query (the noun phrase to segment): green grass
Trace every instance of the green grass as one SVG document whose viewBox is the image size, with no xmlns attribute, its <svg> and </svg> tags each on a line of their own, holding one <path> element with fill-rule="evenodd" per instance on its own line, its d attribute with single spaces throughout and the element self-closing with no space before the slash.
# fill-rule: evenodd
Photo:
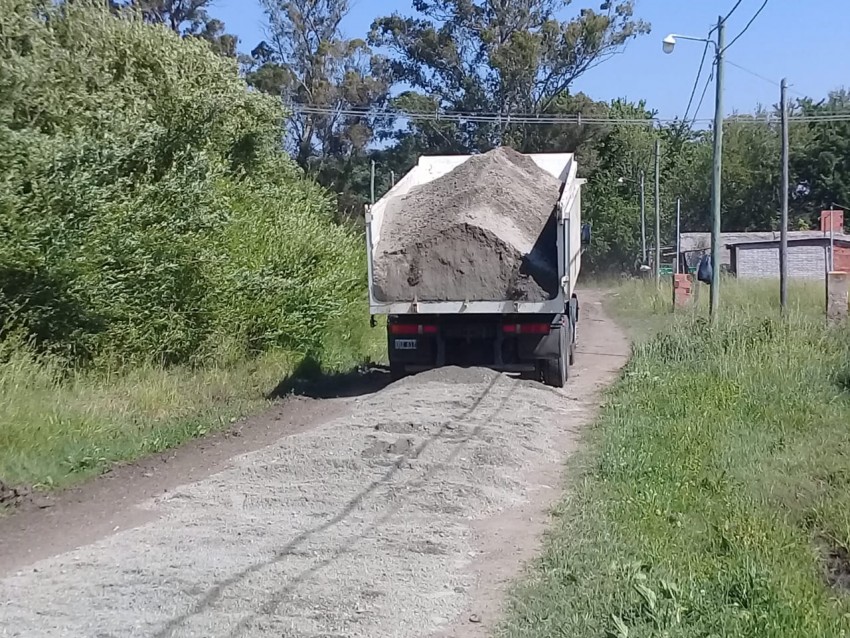
<svg viewBox="0 0 850 638">
<path fill-rule="evenodd" d="M 672 311 L 672 290 L 669 278 L 664 278 L 660 289 L 656 289 L 655 284 L 648 280 L 629 280 L 612 286 L 609 309 L 618 318 L 634 333 L 639 336 L 678 322 L 688 322 L 696 318 L 707 316 L 709 301 L 709 287 L 698 282 L 694 283 L 694 304 L 692 308 Z M 745 282 L 724 278 L 721 282 L 719 315 L 726 315 L 729 321 L 748 320 L 779 316 L 779 287 L 776 281 L 761 281 Z M 788 311 L 795 320 L 806 319 L 817 321 L 823 316 L 825 304 L 825 292 L 823 284 L 791 281 L 788 290 Z"/>
<path fill-rule="evenodd" d="M 13 348 L 8 342 L 0 345 L 0 359 L 5 362 L 0 368 L 0 480 L 11 485 L 32 485 L 42 488 L 63 487 L 107 470 L 111 465 L 168 449 L 187 441 L 230 426 L 233 419 L 262 411 L 269 406 L 268 393 L 295 370 L 302 357 L 277 350 L 252 359 L 195 367 L 137 367 L 117 373 L 83 372 L 69 375 L 62 362 L 32 354 L 23 348 Z M 360 362 L 382 360 L 382 331 L 357 324 L 335 342 L 327 343 L 323 368 L 328 371 L 345 370 Z"/>
<path fill-rule="evenodd" d="M 596 426 L 587 435 L 585 452 L 572 463 L 569 489 L 556 511 L 543 556 L 515 592 L 502 636 L 649 637 L 834 637 L 850 635 L 850 593 L 828 585 L 827 570 L 841 567 L 850 545 L 850 339 L 848 327 L 827 328 L 822 320 L 823 291 L 816 286 L 796 286 L 791 290 L 792 310 L 786 323 L 777 318 L 776 286 L 729 283 L 723 289 L 721 320 L 715 328 L 708 327 L 702 302 L 695 311 L 670 314 L 668 294 L 656 295 L 651 284 L 625 283 L 612 298 L 612 308 L 633 328 L 637 338 L 633 356 L 617 385 L 610 391 Z"/>
</svg>

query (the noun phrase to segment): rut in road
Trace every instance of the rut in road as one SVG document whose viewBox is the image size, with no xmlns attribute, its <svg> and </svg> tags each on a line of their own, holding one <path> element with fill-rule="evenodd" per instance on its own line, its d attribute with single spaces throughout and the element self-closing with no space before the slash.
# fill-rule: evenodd
<svg viewBox="0 0 850 638">
<path fill-rule="evenodd" d="M 505 527 L 499 540 L 476 531 L 475 526 L 533 505 L 538 511 L 555 497 L 559 464 L 574 445 L 577 431 L 592 417 L 600 387 L 612 378 L 628 350 L 625 340 L 594 304 L 584 301 L 581 350 L 586 350 L 567 389 L 560 391 L 485 370 L 444 369 L 403 380 L 357 403 L 348 415 L 233 460 L 231 468 L 146 504 L 161 514 L 159 520 L 37 563 L 0 582 L 0 611 L 6 636 L 254 637 L 259 636 L 427 636 L 450 630 L 474 608 L 489 584 L 486 570 L 476 564 L 481 552 L 512 553 L 517 545 L 536 546 L 528 526 Z"/>
</svg>

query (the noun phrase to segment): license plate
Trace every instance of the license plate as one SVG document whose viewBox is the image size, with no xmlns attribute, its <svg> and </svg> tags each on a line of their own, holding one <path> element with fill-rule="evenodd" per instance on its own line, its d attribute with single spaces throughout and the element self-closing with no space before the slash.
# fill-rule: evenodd
<svg viewBox="0 0 850 638">
<path fill-rule="evenodd" d="M 394 344 L 396 350 L 417 350 L 417 339 L 396 339 Z"/>
</svg>

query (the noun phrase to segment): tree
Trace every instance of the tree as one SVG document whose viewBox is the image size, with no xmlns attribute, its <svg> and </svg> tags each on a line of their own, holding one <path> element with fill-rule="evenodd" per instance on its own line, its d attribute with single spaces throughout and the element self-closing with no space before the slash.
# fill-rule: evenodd
<svg viewBox="0 0 850 638">
<path fill-rule="evenodd" d="M 258 89 L 281 97 L 292 111 L 288 131 L 290 148 L 298 163 L 303 167 L 318 173 L 332 169 L 327 164 L 364 154 L 384 116 L 368 112 L 386 103 L 389 87 L 385 59 L 374 54 L 363 39 L 348 39 L 341 34 L 340 23 L 349 10 L 348 0 L 261 0 L 268 20 L 269 39 L 259 44 L 252 52 L 248 70 L 248 81 Z"/>
<path fill-rule="evenodd" d="M 793 203 L 801 215 L 815 223 L 821 210 L 832 208 L 834 202 L 841 206 L 850 206 L 850 121 L 844 119 L 840 121 L 812 121 L 793 125 L 791 133 L 792 151 L 792 165 L 796 187 L 792 190 Z M 824 117 L 850 117 L 850 91 L 840 90 L 831 92 L 826 99 L 816 102 L 808 98 L 800 100 L 795 108 L 796 112 L 807 116 Z"/>
<path fill-rule="evenodd" d="M 398 14 L 374 20 L 369 38 L 371 44 L 389 49 L 394 55 L 391 67 L 393 79 L 423 92 L 443 110 L 466 112 L 490 113 L 500 116 L 496 123 L 470 123 L 454 128 L 457 144 L 469 150 L 483 150 L 508 140 L 515 146 L 529 134 L 529 127 L 511 125 L 512 114 L 549 113 L 577 78 L 621 49 L 628 40 L 649 31 L 649 25 L 633 18 L 633 1 L 627 0 L 602 2 L 599 12 L 585 8 L 574 18 L 562 22 L 558 16 L 572 0 L 529 0 L 525 2 L 506 0 L 414 0 L 415 17 L 403 17 Z"/>
<path fill-rule="evenodd" d="M 286 157 L 279 145 L 284 113 L 277 99 L 248 88 L 233 62 L 215 54 L 196 38 L 181 38 L 170 30 L 145 23 L 137 14 L 109 16 L 102 1 L 80 0 L 61 5 L 51 0 L 0 0 L 0 215 L 0 340 L 15 336 L 37 348 L 66 356 L 76 365 L 92 360 L 110 366 L 139 360 L 165 364 L 209 361 L 213 356 L 240 357 L 275 348 L 317 355 L 341 333 L 328 327 L 360 312 L 365 284 L 362 240 L 331 222 L 331 203 L 326 193 Z"/>
<path fill-rule="evenodd" d="M 778 125 L 764 122 L 765 113 L 757 111 L 750 122 L 748 117 L 738 116 L 734 122 L 727 122 L 724 126 L 724 156 L 722 180 L 722 229 L 727 232 L 741 231 L 779 230 L 780 198 L 780 133 Z"/>
<path fill-rule="evenodd" d="M 647 110 L 644 103 L 633 104 L 616 99 L 608 108 L 609 117 L 616 120 L 645 120 L 646 124 L 612 124 L 579 150 L 579 167 L 587 181 L 582 197 L 583 205 L 582 218 L 593 225 L 592 244 L 587 256 L 589 269 L 598 271 L 607 270 L 631 271 L 639 254 L 640 240 L 640 219 L 638 181 L 640 172 L 645 171 L 647 214 L 649 221 L 652 208 L 652 160 L 655 142 L 662 134 L 652 124 L 653 113 Z M 594 160 L 582 168 L 582 156 L 590 156 Z"/>
<path fill-rule="evenodd" d="M 208 41 L 216 52 L 224 56 L 235 57 L 238 38 L 225 32 L 225 26 L 223 22 L 210 16 L 208 10 L 214 0 L 110 0 L 115 9 L 130 8 L 140 11 L 145 20 L 151 23 L 162 24 L 184 37 L 196 37 Z"/>
<path fill-rule="evenodd" d="M 175 32 L 183 34 L 196 30 L 196 25 L 207 20 L 207 9 L 212 0 L 132 0 L 131 5 L 138 8 L 149 22 L 165 24 Z"/>
</svg>

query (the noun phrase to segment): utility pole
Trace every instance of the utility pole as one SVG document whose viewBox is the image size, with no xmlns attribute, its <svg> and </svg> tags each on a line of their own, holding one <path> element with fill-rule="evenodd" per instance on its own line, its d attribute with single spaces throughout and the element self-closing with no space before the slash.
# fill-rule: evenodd
<svg viewBox="0 0 850 638">
<path fill-rule="evenodd" d="M 829 254 L 829 266 L 830 272 L 834 272 L 834 210 L 830 210 L 829 213 L 830 233 Z"/>
<path fill-rule="evenodd" d="M 641 232 L 642 265 L 647 265 L 646 228 L 645 203 L 645 173 L 642 169 L 640 172 L 640 204 Z"/>
<path fill-rule="evenodd" d="M 717 36 L 715 106 L 713 141 L 713 159 L 711 201 L 712 214 L 711 251 L 712 271 L 710 297 L 710 320 L 714 323 L 718 311 L 719 299 L 719 285 L 721 264 L 720 259 L 721 207 L 723 112 L 724 66 L 725 31 L 725 24 L 722 16 L 718 18 Z"/>
<path fill-rule="evenodd" d="M 787 80 L 783 78 L 781 82 L 781 95 L 780 99 L 781 123 L 781 213 L 779 263 L 780 273 L 780 305 L 782 313 L 786 313 L 787 305 L 787 293 L 788 265 L 787 261 L 788 239 L 789 176 L 789 133 L 787 95 Z"/>
<path fill-rule="evenodd" d="M 681 250 L 680 240 L 681 234 L 681 199 L 677 197 L 676 208 L 676 234 L 675 249 L 676 253 L 675 260 L 676 258 L 675 273 L 680 274 Z"/>
<path fill-rule="evenodd" d="M 660 226 L 660 148 L 661 142 L 657 138 L 655 146 L 655 277 L 656 285 L 660 287 L 661 249 Z"/>
</svg>

